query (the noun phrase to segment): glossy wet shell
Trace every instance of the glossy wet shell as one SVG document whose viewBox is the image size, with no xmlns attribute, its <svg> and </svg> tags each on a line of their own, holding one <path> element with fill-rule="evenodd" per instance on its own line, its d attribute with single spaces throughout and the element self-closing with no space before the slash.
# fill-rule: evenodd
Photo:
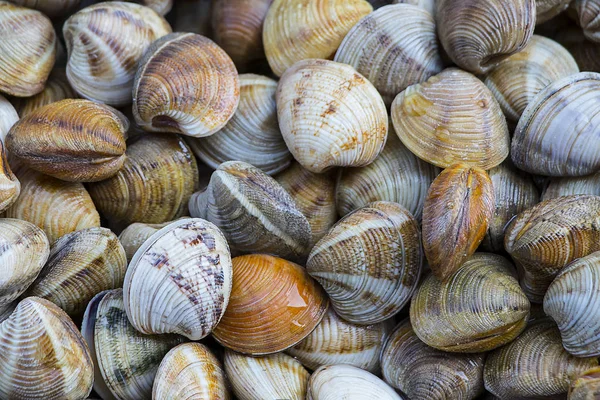
<svg viewBox="0 0 600 400">
<path fill-rule="evenodd" d="M 14 106 L 19 116 L 24 117 L 33 111 L 48 104 L 69 98 L 76 98 L 78 97 L 76 93 L 71 87 L 66 77 L 66 73 L 64 68 L 55 68 L 50 75 L 43 90 L 39 93 L 33 96 L 25 98 L 17 98 L 13 99 Z"/>
<path fill-rule="evenodd" d="M 21 184 L 11 169 L 9 163 L 6 151 L 1 138 L 0 141 L 0 214 L 16 201 L 20 193 L 21 188 Z"/>
<path fill-rule="evenodd" d="M 568 393 L 568 400 L 596 400 L 600 395 L 600 368 L 594 367 L 581 375 L 571 382 Z"/>
</svg>

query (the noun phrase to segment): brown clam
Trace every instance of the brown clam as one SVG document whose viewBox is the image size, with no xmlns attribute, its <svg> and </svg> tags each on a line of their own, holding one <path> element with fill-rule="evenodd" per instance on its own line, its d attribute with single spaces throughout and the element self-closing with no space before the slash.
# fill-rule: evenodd
<svg viewBox="0 0 600 400">
<path fill-rule="evenodd" d="M 43 90 L 39 93 L 33 96 L 25 98 L 13 98 L 13 104 L 20 117 L 24 117 L 33 111 L 48 104 L 69 98 L 76 98 L 78 97 L 76 93 L 71 87 L 67 79 L 64 68 L 54 69 L 50 75 Z"/>
<path fill-rule="evenodd" d="M 595 400 L 600 398 L 600 367 L 594 367 L 581 374 L 575 379 L 572 381 L 568 391 L 568 400 Z"/>
</svg>

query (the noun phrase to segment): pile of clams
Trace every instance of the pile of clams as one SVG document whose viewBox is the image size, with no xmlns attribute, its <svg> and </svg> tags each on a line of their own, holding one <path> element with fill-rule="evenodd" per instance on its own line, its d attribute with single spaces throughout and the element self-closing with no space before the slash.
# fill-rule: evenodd
<svg viewBox="0 0 600 400">
<path fill-rule="evenodd" d="M 600 0 L 0 0 L 0 400 L 232 400 L 351 400 L 600 399 Z"/>
</svg>

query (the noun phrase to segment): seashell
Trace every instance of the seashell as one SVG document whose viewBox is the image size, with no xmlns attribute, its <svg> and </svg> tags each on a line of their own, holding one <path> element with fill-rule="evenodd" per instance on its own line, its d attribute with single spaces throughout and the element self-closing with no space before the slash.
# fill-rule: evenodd
<svg viewBox="0 0 600 400">
<path fill-rule="evenodd" d="M 310 254 L 306 265 L 308 273 L 320 283 L 328 294 L 333 308 L 343 318 L 350 322 L 358 324 L 371 324 L 378 323 L 390 318 L 400 311 L 409 301 L 419 282 L 423 257 L 418 223 L 407 210 L 397 203 L 385 202 L 375 202 L 344 217 L 315 245 Z"/>
<path fill-rule="evenodd" d="M 568 400 L 592 400 L 600 398 L 600 367 L 595 367 L 586 371 L 571 382 L 568 393 Z"/>
<path fill-rule="evenodd" d="M 483 240 L 494 212 L 495 198 L 493 184 L 486 172 L 479 168 L 469 166 L 465 164 L 457 164 L 444 170 L 433 182 L 429 190 L 424 204 L 422 229 L 423 237 L 423 248 L 433 274 L 439 279 L 446 280 L 472 255 Z"/>
<path fill-rule="evenodd" d="M 19 120 L 19 116 L 17 112 L 13 106 L 4 96 L 0 95 L 0 142 L 4 141 L 6 136 L 13 125 Z"/>
<path fill-rule="evenodd" d="M 49 242 L 43 231 L 31 223 L 22 220 L 6 218 L 0 218 L 0 309 L 5 308 L 26 290 L 36 278 L 42 269 L 49 255 Z"/>
<path fill-rule="evenodd" d="M 428 399 L 432 400 L 459 399 L 474 399 L 483 392 L 483 380 L 484 354 L 453 354 L 440 351 L 425 345 L 414 332 L 408 319 L 398 324 L 385 343 L 381 354 L 382 374 L 385 381 L 396 389 L 400 390 L 412 399 Z"/>
<path fill-rule="evenodd" d="M 125 253 L 117 237 L 109 229 L 94 227 L 73 232 L 65 235 L 52 244 L 48 260 L 35 282 L 28 288 L 27 296 L 34 296 L 46 299 L 57 305 L 71 316 L 81 316 L 90 300 L 98 293 L 104 290 L 122 287 L 127 265 Z"/>
<path fill-rule="evenodd" d="M 194 217 L 205 218 L 221 229 L 232 249 L 237 252 L 270 253 L 286 258 L 298 259 L 306 256 L 310 250 L 311 232 L 309 222 L 297 207 L 293 199 L 275 180 L 251 165 L 243 162 L 232 161 L 221 164 L 213 174 L 206 190 L 194 194 L 189 201 L 190 214 Z"/>
<path fill-rule="evenodd" d="M 536 23 L 538 25 L 550 20 L 567 9 L 572 0 L 535 0 L 536 6 Z"/>
<path fill-rule="evenodd" d="M 6 1 L 0 1 L 0 37 L 4 38 L 0 44 L 0 91 L 13 96 L 25 97 L 34 95 L 42 91 L 55 62 L 57 36 L 50 20 L 40 12 L 12 4 Z"/>
<path fill-rule="evenodd" d="M 581 71 L 600 72 L 600 44 L 587 40 L 580 28 L 575 26 L 560 29 L 555 39 L 569 51 L 576 61 Z"/>
<path fill-rule="evenodd" d="M 11 155 L 15 156 L 23 165 L 59 179 L 76 182 L 93 182 L 106 179 L 116 174 L 125 161 L 125 137 L 128 127 L 116 110 L 104 105 L 85 100 L 73 99 L 66 99 L 36 109 L 13 125 L 6 138 L 6 146 Z"/>
<path fill-rule="evenodd" d="M 21 301 L 9 318 L 0 324 L 0 361 L 3 371 L 3 376 L 0 380 L 0 398 L 12 399 L 77 400 L 87 397 L 91 391 L 93 380 L 93 365 L 89 350 L 77 328 L 67 315 L 59 307 L 48 301 L 33 297 L 29 297 Z"/>
<path fill-rule="evenodd" d="M 301 60 L 312 59 L 329 59 L 336 51 L 344 38 L 353 26 L 362 18 L 373 11 L 372 6 L 365 0 L 274 0 L 268 11 L 264 21 L 263 36 L 264 50 L 269 64 L 275 75 L 280 76 L 289 68 Z M 364 107 L 369 102 L 365 101 Z"/>
<path fill-rule="evenodd" d="M 321 287 L 311 278 L 303 267 L 286 260 L 268 255 L 247 255 L 233 258 L 233 286 L 228 307 L 220 322 L 212 333 L 214 338 L 222 345 L 237 352 L 255 356 L 280 352 L 293 346 L 309 335 L 321 321 L 328 307 L 328 299 Z"/>
<path fill-rule="evenodd" d="M 182 138 L 174 135 L 146 134 L 130 142 L 127 147 L 125 163 L 116 175 L 104 181 L 89 185 L 90 194 L 101 213 L 110 220 L 130 224 L 134 222 L 161 223 L 179 218 L 186 213 L 188 200 L 199 184 L 198 167 L 191 151 Z"/>
<path fill-rule="evenodd" d="M 52 18 L 67 15 L 79 5 L 80 0 L 11 0 L 12 3 L 25 7 L 35 9 Z"/>
<path fill-rule="evenodd" d="M 391 116 L 397 135 L 408 149 L 420 158 L 439 167 L 446 168 L 458 162 L 464 162 L 487 170 L 499 165 L 509 154 L 510 140 L 506 121 L 499 105 L 492 93 L 482 82 L 473 75 L 455 68 L 450 68 L 420 84 L 411 86 L 397 96 L 391 108 Z"/>
<path fill-rule="evenodd" d="M 512 159 L 517 167 L 528 172 L 548 176 L 580 176 L 592 173 L 600 169 L 600 157 L 594 147 L 589 145 L 595 134 L 596 125 L 600 123 L 600 101 L 598 93 L 600 86 L 600 74 L 587 72 L 572 75 L 554 82 L 545 88 L 532 99 L 523 114 L 513 136 L 511 152 Z"/>
<path fill-rule="evenodd" d="M 382 347 L 393 326 L 389 321 L 371 325 L 356 325 L 345 321 L 336 314 L 330 307 L 322 320 L 310 334 L 300 342 L 285 351 L 313 371 L 323 365 L 349 364 L 375 374 L 379 373 L 380 368 L 379 357 Z"/>
<path fill-rule="evenodd" d="M 351 29 L 342 42 L 335 56 L 335 61 L 351 65 L 371 82 L 379 92 L 387 106 L 391 105 L 397 94 L 414 84 L 422 82 L 442 71 L 443 64 L 439 54 L 433 17 L 424 8 L 414 5 L 392 5 L 383 7 L 365 17 Z M 398 24 L 397 20 L 402 20 L 403 24 Z"/>
<path fill-rule="evenodd" d="M 253 74 L 244 74 L 239 76 L 240 88 L 240 102 L 236 112 L 226 125 L 217 133 L 207 137 L 195 139 L 188 139 L 188 143 L 198 158 L 211 167 L 215 169 L 223 162 L 230 161 L 244 161 L 262 170 L 267 174 L 272 175 L 284 170 L 290 165 L 292 158 L 279 129 L 275 97 L 277 82 L 269 78 Z"/>
<path fill-rule="evenodd" d="M 486 73 L 501 61 L 524 49 L 534 32 L 536 17 L 536 0 L 518 0 L 481 2 L 477 0 L 437 0 L 437 18 L 438 36 L 444 49 L 455 64 L 464 69 L 477 74 Z"/>
<path fill-rule="evenodd" d="M 70 83 L 81 97 L 115 106 L 123 106 L 131 103 L 134 78 L 138 64 L 144 53 L 153 41 L 171 32 L 171 28 L 164 18 L 151 9 L 137 4 L 111 1 L 92 5 L 81 10 L 70 17 L 63 25 L 63 32 L 68 53 L 67 76 Z"/>
<path fill-rule="evenodd" d="M 562 78 L 580 72 L 575 60 L 567 50 L 555 41 L 535 34 L 524 49 L 502 61 L 488 73 L 485 79 L 485 83 L 494 95 L 507 118 L 513 122 L 517 122 L 530 101 L 544 88 L 555 81 Z"/>
<path fill-rule="evenodd" d="M 33 96 L 25 98 L 14 98 L 13 101 L 14 107 L 18 113 L 19 116 L 24 117 L 26 116 L 35 110 L 44 106 L 58 101 L 70 98 L 77 98 L 77 94 L 71 87 L 66 77 L 66 72 L 62 69 L 55 69 L 50 75 L 43 90 L 39 93 Z M 16 122 L 19 118 L 15 111 L 15 118 L 14 122 Z"/>
<path fill-rule="evenodd" d="M 290 195 L 296 204 L 297 208 L 302 212 L 309 222 L 312 234 L 311 247 L 322 238 L 337 221 L 337 213 L 335 199 L 335 189 L 336 187 L 335 178 L 332 173 L 316 174 L 311 172 L 304 168 L 298 163 L 294 162 L 291 166 L 275 177 L 277 181 Z"/>
<path fill-rule="evenodd" d="M 119 236 L 119 240 L 125 252 L 128 264 L 133 257 L 135 253 L 147 239 L 159 230 L 175 221 L 166 221 L 168 222 L 157 224 L 133 223 L 124 229 Z"/>
<path fill-rule="evenodd" d="M 24 220 L 32 223 L 42 229 L 48 238 L 50 243 L 71 232 L 87 228 L 100 226 L 100 217 L 89 194 L 81 183 L 67 182 L 53 178 L 25 168 L 21 168 L 15 171 L 21 185 L 21 193 L 15 202 L 6 211 L 5 217 Z"/>
<path fill-rule="evenodd" d="M 576 0 L 571 3 L 571 7 L 574 11 L 574 18 L 581 27 L 586 38 L 594 42 L 600 42 L 600 1 L 596 0 Z"/>
<path fill-rule="evenodd" d="M 224 368 L 234 393 L 239 400 L 272 399 L 305 400 L 307 386 L 310 375 L 300 362 L 285 354 L 280 353 L 259 357 L 249 357 L 226 349 L 224 360 Z"/>
<path fill-rule="evenodd" d="M 173 6 L 174 0 L 133 0 L 134 2 L 139 3 L 154 10 L 159 14 L 163 16 L 169 13 Z M 132 0 L 127 0 L 130 1 Z"/>
<path fill-rule="evenodd" d="M 488 351 L 510 342 L 524 330 L 529 318 L 530 304 L 525 294 L 519 286 L 512 265 L 503 257 L 487 253 L 478 253 L 471 256 L 446 282 L 441 282 L 432 275 L 428 276 L 417 290 L 411 302 L 410 317 L 413 328 L 418 337 L 426 344 L 442 351 L 472 353 Z"/>
<path fill-rule="evenodd" d="M 177 4 L 170 16 L 172 18 L 174 30 L 176 32 L 191 32 L 206 36 L 210 36 L 213 34 L 212 23 L 212 14 L 211 10 L 212 6 L 212 0 L 177 0 Z"/>
<path fill-rule="evenodd" d="M 177 346 L 167 353 L 160 365 L 153 386 L 152 399 L 157 400 L 188 399 L 210 399 L 229 400 L 226 378 L 220 363 L 207 347 L 199 343 L 185 343 Z"/>
<path fill-rule="evenodd" d="M 600 197 L 583 195 L 572 195 L 544 201 L 518 215 L 507 228 L 505 236 L 505 249 L 515 261 L 520 271 L 520 283 L 531 302 L 541 303 L 546 290 L 557 274 L 567 265 L 574 260 L 600 250 Z"/>
<path fill-rule="evenodd" d="M 231 59 L 224 51 L 208 38 L 192 33 L 172 33 L 154 42 L 148 49 L 140 61 L 133 87 L 133 114 L 138 125 L 147 131 L 180 133 L 191 137 L 202 137 L 211 135 L 223 128 L 232 117 L 238 106 L 240 95 L 240 87 L 237 70 Z"/>
<path fill-rule="evenodd" d="M 91 300 L 86 309 L 82 324 L 82 333 L 90 349 L 95 368 L 94 390 L 104 399 L 150 399 L 154 378 L 158 369 L 160 362 L 170 349 L 183 341 L 183 337 L 172 335 L 145 335 L 135 330 L 128 320 L 124 307 L 122 288 L 99 293 Z"/>
<path fill-rule="evenodd" d="M 388 127 L 387 113 L 383 100 L 373 85 L 350 66 L 326 60 L 305 60 L 297 63 L 286 71 L 281 78 L 276 96 L 277 100 L 278 119 L 283 137 L 295 159 L 311 172 L 320 173 L 333 166 L 356 167 L 368 165 L 377 157 L 385 145 Z M 319 0 L 318 3 L 338 0 Z M 272 8 L 279 2 L 275 1 Z"/>
<path fill-rule="evenodd" d="M 542 200 L 548 200 L 563 196 L 582 194 L 600 196 L 600 171 L 593 174 L 581 177 L 571 177 L 553 178 L 545 190 L 543 194 Z"/>
<path fill-rule="evenodd" d="M 312 374 L 308 386 L 307 400 L 331 400 L 336 399 L 359 400 L 402 400 L 403 398 L 384 382 L 373 374 L 350 365 L 335 365 L 321 367 Z"/>
<path fill-rule="evenodd" d="M 13 204 L 17 199 L 20 193 L 21 187 L 19 181 L 12 171 L 10 167 L 5 149 L 1 139 L 0 140 L 0 214 Z M 0 121 L 2 120 L 0 114 Z"/>
<path fill-rule="evenodd" d="M 0 324 L 4 321 L 9 318 L 12 313 L 16 308 L 18 304 L 18 300 L 16 300 L 11 303 L 4 305 L 0 306 Z"/>
<path fill-rule="evenodd" d="M 429 14 L 433 16 L 434 18 L 436 15 L 436 4 L 437 0 L 393 0 L 391 4 L 410 4 L 418 6 L 424 9 L 429 12 Z"/>
<path fill-rule="evenodd" d="M 598 365 L 598 360 L 594 358 L 577 358 L 567 353 L 561 345 L 560 334 L 553 322 L 547 320 L 531 324 L 518 338 L 511 343 L 488 354 L 484 369 L 484 383 L 487 390 L 502 399 L 555 395 L 567 392 L 570 381 L 588 369 Z"/>
</svg>

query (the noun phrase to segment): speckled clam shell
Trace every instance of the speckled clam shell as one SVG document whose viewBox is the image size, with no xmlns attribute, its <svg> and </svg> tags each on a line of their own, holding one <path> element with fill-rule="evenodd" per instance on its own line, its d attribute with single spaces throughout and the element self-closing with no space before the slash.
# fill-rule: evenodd
<svg viewBox="0 0 600 400">
<path fill-rule="evenodd" d="M 91 391 L 93 380 L 93 365 L 88 347 L 77 328 L 66 314 L 51 302 L 34 297 L 30 297 L 21 301 L 9 318 L 0 324 L 0 363 L 3 377 L 0 381 L 0 397 L 10 399 L 78 400 L 87 397 Z"/>
<path fill-rule="evenodd" d="M 21 185 L 18 179 L 13 172 L 10 167 L 6 151 L 1 139 L 0 140 L 0 214 L 13 204 L 17 199 L 20 193 Z"/>
<path fill-rule="evenodd" d="M 429 12 L 429 14 L 433 16 L 434 18 L 436 15 L 436 6 L 437 0 L 394 0 L 390 2 L 393 4 L 410 4 L 421 7 L 422 8 Z"/>
<path fill-rule="evenodd" d="M 570 381 L 590 368 L 598 365 L 598 360 L 594 358 L 576 358 L 565 351 L 561 344 L 560 334 L 553 322 L 547 320 L 531 324 L 516 340 L 509 344 L 488 354 L 484 369 L 484 383 L 487 390 L 502 399 L 510 399 L 536 397 L 544 397 L 566 393 L 569 387 Z"/>
<path fill-rule="evenodd" d="M 397 96 L 391 108 L 391 117 L 396 133 L 407 148 L 420 158 L 439 167 L 446 168 L 455 163 L 464 162 L 487 170 L 500 164 L 509 155 L 510 141 L 506 120 L 498 103 L 491 92 L 479 79 L 467 72 L 454 68 L 450 68 L 422 83 L 411 86 Z"/>
<path fill-rule="evenodd" d="M 19 120 L 19 116 L 15 108 L 4 96 L 0 95 L 0 142 L 4 141 L 6 136 L 13 125 Z"/>
<path fill-rule="evenodd" d="M 313 59 L 298 62 L 288 69 L 281 78 L 277 93 L 278 120 L 283 137 L 295 159 L 311 172 L 320 173 L 333 166 L 356 167 L 368 165 L 378 156 L 385 144 L 388 128 L 388 120 L 385 105 L 375 87 L 364 77 L 358 73 L 351 66 L 326 60 Z"/>
<path fill-rule="evenodd" d="M 408 319 L 398 324 L 385 343 L 381 355 L 382 372 L 383 378 L 390 385 L 404 393 L 412 399 L 446 400 L 447 399 L 465 400 L 474 399 L 483 392 L 483 372 L 485 355 L 481 353 L 471 354 L 452 354 L 440 351 L 425 345 L 414 332 Z"/>
<path fill-rule="evenodd" d="M 123 106 L 131 103 L 133 82 L 138 64 L 143 54 L 153 41 L 171 32 L 171 28 L 167 22 L 152 9 L 133 3 L 111 1 L 92 5 L 77 12 L 68 19 L 62 27 L 68 53 L 67 76 L 72 87 L 83 97 L 115 106 Z"/>
<path fill-rule="evenodd" d="M 20 117 L 24 117 L 35 110 L 39 108 L 54 102 L 70 98 L 76 98 L 78 97 L 76 93 L 70 85 L 66 77 L 65 69 L 61 68 L 59 69 L 54 69 L 50 75 L 43 90 L 39 93 L 33 96 L 24 98 L 16 98 L 12 99 L 14 106 Z M 19 119 L 17 116 L 15 122 Z"/>
<path fill-rule="evenodd" d="M 279 129 L 275 96 L 277 88 L 277 82 L 267 77 L 253 74 L 243 74 L 239 76 L 240 88 L 240 101 L 236 112 L 226 125 L 215 134 L 207 137 L 195 139 L 189 138 L 188 143 L 196 155 L 205 163 L 215 169 L 223 162 L 230 161 L 242 161 L 253 165 L 269 175 L 273 175 L 287 168 L 292 160 L 292 156 L 285 143 Z"/>
<path fill-rule="evenodd" d="M 168 221 L 164 223 L 156 224 L 134 223 L 126 227 L 119 236 L 119 240 L 125 251 L 127 261 L 130 262 L 136 252 L 148 238 L 161 229 L 175 221 Z"/>
<path fill-rule="evenodd" d="M 407 87 L 426 80 L 430 77 L 441 72 L 444 67 L 439 53 L 433 17 L 422 7 L 404 4 L 385 6 L 365 17 L 353 27 L 345 37 L 335 55 L 335 61 L 351 65 L 371 82 L 380 93 L 385 103 L 389 106 L 397 95 Z M 402 24 L 397 23 L 402 19 Z"/>
<path fill-rule="evenodd" d="M 271 253 L 285 258 L 298 259 L 303 258 L 308 254 L 311 238 L 311 228 L 307 219 L 298 208 L 290 195 L 275 180 L 251 165 L 243 162 L 232 161 L 221 164 L 213 174 L 206 190 L 194 194 L 190 199 L 189 208 L 191 216 L 206 219 L 220 228 L 234 251 L 248 253 Z"/>
<path fill-rule="evenodd" d="M 348 215 L 341 220 L 315 245 L 310 254 L 306 265 L 308 273 L 320 283 L 328 294 L 333 308 L 343 318 L 350 322 L 360 324 L 372 324 L 381 322 L 392 317 L 408 303 L 419 281 L 423 258 L 418 223 L 408 211 L 397 203 L 385 202 L 375 202 Z"/>
<path fill-rule="evenodd" d="M 595 367 L 586 371 L 571 382 L 568 393 L 568 400 L 594 400 L 600 397 L 600 367 Z"/>
<path fill-rule="evenodd" d="M 147 131 L 180 133 L 188 136 L 197 137 L 210 136 L 225 126 L 237 109 L 240 97 L 240 87 L 237 70 L 228 54 L 208 38 L 192 33 L 172 33 L 154 42 L 149 48 L 140 61 L 133 87 L 133 114 L 138 125 Z"/>
<path fill-rule="evenodd" d="M 569 5 L 573 0 L 535 0 L 536 6 L 536 24 L 540 24 L 550 20 L 567 9 Z"/>
<path fill-rule="evenodd" d="M 600 171 L 593 174 L 580 177 L 564 177 L 551 179 L 543 194 L 542 199 L 544 200 L 548 200 L 563 196 L 580 194 L 600 196 Z"/>
<path fill-rule="evenodd" d="M 573 16 L 583 31 L 583 33 L 588 40 L 595 42 L 600 42 L 600 1 L 596 0 L 576 0 L 571 2 L 571 7 L 573 11 Z"/>
<path fill-rule="evenodd" d="M 267 255 L 249 255 L 233 258 L 233 286 L 228 308 L 213 333 L 214 338 L 224 346 L 238 352 L 255 356 L 270 354 L 282 351 L 298 343 L 312 332 L 324 316 L 328 306 L 328 299 L 321 287 L 311 278 L 303 267 L 283 259 Z"/>
<path fill-rule="evenodd" d="M 300 362 L 285 354 L 280 353 L 259 357 L 252 357 L 226 350 L 224 358 L 224 368 L 234 393 L 239 400 L 272 399 L 305 400 L 307 385 L 310 375 Z"/>
</svg>

